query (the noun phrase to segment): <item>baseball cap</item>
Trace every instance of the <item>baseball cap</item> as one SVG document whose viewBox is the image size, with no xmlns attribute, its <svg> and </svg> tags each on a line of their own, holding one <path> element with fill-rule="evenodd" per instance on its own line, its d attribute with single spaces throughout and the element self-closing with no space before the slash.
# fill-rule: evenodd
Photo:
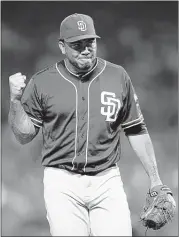
<svg viewBox="0 0 179 237">
<path fill-rule="evenodd" d="M 97 35 L 96 34 L 93 20 L 90 16 L 82 14 L 75 13 L 67 17 L 61 22 L 60 29 L 60 40 L 64 40 L 67 42 L 73 42 L 84 39 L 91 38 L 101 38 Z"/>
</svg>

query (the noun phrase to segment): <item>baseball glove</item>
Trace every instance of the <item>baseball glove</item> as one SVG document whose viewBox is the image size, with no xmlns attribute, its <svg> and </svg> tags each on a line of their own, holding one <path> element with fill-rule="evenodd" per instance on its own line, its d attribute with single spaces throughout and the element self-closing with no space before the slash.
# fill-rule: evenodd
<svg viewBox="0 0 179 237">
<path fill-rule="evenodd" d="M 140 218 L 144 226 L 148 228 L 152 228 L 153 230 L 157 230 L 164 226 L 167 223 L 172 220 L 173 217 L 175 213 L 176 205 L 175 201 L 173 197 L 172 192 L 166 185 L 158 185 L 149 190 L 147 194 L 146 201 L 142 212 Z"/>
</svg>

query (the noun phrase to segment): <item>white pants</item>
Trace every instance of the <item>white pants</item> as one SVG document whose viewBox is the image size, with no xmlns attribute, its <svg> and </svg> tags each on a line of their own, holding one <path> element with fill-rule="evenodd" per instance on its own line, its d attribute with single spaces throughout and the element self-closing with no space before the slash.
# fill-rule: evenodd
<svg viewBox="0 0 179 237">
<path fill-rule="evenodd" d="M 45 204 L 47 212 L 47 218 L 49 222 L 51 235 L 54 236 L 125 236 L 132 236 L 132 231 L 130 213 L 125 192 L 124 193 L 123 185 L 118 167 L 113 167 L 94 176 L 89 176 L 77 174 L 60 169 L 48 167 L 44 171 L 44 192 Z"/>
</svg>

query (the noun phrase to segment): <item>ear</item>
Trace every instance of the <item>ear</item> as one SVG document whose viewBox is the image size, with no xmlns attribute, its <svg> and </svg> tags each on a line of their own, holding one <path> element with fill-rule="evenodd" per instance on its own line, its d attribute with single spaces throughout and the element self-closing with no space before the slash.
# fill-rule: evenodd
<svg viewBox="0 0 179 237">
<path fill-rule="evenodd" d="M 66 52 L 64 44 L 62 41 L 58 41 L 60 42 L 58 44 L 60 49 L 62 53 L 62 54 L 66 54 Z"/>
</svg>

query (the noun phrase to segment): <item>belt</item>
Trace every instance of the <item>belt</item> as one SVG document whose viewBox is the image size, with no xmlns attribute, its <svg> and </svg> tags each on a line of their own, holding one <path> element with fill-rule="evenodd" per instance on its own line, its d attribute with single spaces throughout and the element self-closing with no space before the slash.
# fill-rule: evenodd
<svg viewBox="0 0 179 237">
<path fill-rule="evenodd" d="M 95 167 L 93 171 L 84 171 L 83 169 L 79 169 L 76 165 L 72 171 L 72 167 L 69 167 L 65 165 L 59 164 L 53 165 L 49 165 L 45 167 L 49 167 L 61 169 L 64 169 L 70 172 L 71 172 L 83 175 L 93 176 L 109 168 L 115 167 L 116 165 L 116 163 L 112 164 L 106 168 L 98 170 L 95 170 Z M 84 168 L 84 165 L 83 166 Z"/>
</svg>

